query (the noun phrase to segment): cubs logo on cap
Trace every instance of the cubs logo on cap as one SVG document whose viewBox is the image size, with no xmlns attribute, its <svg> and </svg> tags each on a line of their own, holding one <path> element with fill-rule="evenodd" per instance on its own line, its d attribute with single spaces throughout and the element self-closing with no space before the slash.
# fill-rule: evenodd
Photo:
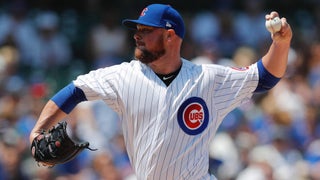
<svg viewBox="0 0 320 180">
<path fill-rule="evenodd" d="M 199 134 L 205 130 L 208 124 L 209 120 L 209 112 L 207 106 L 205 102 L 202 98 L 198 97 L 191 97 L 182 103 L 178 110 L 178 118 L 177 116 L 178 123 L 181 129 L 186 133 L 190 135 L 195 135 Z"/>
<path fill-rule="evenodd" d="M 145 12 L 148 11 L 148 8 L 145 8 L 141 11 L 140 16 L 140 17 L 145 15 Z"/>
<path fill-rule="evenodd" d="M 138 19 L 136 20 L 130 19 L 126 19 L 122 21 L 123 25 L 132 29 L 136 29 L 136 25 L 139 24 L 147 26 L 162 28 L 169 29 L 173 29 L 178 36 L 183 39 L 185 32 L 185 28 L 183 20 L 180 14 L 174 8 L 169 5 L 159 4 L 151 4 L 142 10 Z"/>
</svg>

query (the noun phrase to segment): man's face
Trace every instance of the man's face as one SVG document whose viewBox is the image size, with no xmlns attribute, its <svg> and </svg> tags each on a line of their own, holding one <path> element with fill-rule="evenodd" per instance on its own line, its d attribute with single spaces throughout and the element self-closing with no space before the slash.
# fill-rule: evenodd
<svg viewBox="0 0 320 180">
<path fill-rule="evenodd" d="M 143 63 L 148 64 L 158 59 L 163 56 L 166 52 L 164 45 L 164 39 L 163 35 L 165 30 L 161 28 L 156 28 L 148 26 L 138 25 L 137 26 L 137 30 L 134 36 L 134 38 L 136 42 L 135 54 L 135 58 L 137 59 Z"/>
</svg>

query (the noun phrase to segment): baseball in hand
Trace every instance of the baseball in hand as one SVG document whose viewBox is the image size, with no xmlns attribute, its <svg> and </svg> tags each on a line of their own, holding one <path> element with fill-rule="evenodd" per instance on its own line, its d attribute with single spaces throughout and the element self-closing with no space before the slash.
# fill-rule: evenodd
<svg viewBox="0 0 320 180">
<path fill-rule="evenodd" d="M 281 30 L 282 23 L 279 17 L 275 17 L 275 18 L 268 20 L 265 22 L 266 27 L 270 33 L 274 34 L 275 33 Z"/>
</svg>

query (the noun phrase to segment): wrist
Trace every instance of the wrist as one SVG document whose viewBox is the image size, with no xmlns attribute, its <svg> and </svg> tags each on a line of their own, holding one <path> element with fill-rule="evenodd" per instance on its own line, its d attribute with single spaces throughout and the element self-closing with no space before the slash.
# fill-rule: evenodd
<svg viewBox="0 0 320 180">
<path fill-rule="evenodd" d="M 291 46 L 291 43 L 290 42 L 280 41 L 273 41 L 272 44 L 273 47 L 277 49 L 282 51 L 289 50 Z"/>
<path fill-rule="evenodd" d="M 41 132 L 34 132 L 32 131 L 29 137 L 30 144 L 32 144 L 32 143 L 36 138 L 40 138 Z"/>
</svg>

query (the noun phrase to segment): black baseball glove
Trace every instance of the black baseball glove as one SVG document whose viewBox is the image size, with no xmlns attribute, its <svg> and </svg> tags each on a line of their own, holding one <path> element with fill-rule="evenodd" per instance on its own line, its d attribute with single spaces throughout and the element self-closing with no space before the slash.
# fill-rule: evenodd
<svg viewBox="0 0 320 180">
<path fill-rule="evenodd" d="M 31 150 L 33 151 L 33 156 L 36 161 L 41 164 L 52 167 L 57 164 L 61 164 L 69 161 L 73 159 L 77 155 L 85 149 L 88 149 L 93 151 L 97 150 L 89 148 L 89 142 L 85 142 L 77 143 L 72 140 L 68 135 L 66 130 L 67 124 L 65 121 L 60 123 L 55 127 L 54 127 L 47 132 L 43 131 L 39 136 L 34 139 L 31 146 Z"/>
</svg>

